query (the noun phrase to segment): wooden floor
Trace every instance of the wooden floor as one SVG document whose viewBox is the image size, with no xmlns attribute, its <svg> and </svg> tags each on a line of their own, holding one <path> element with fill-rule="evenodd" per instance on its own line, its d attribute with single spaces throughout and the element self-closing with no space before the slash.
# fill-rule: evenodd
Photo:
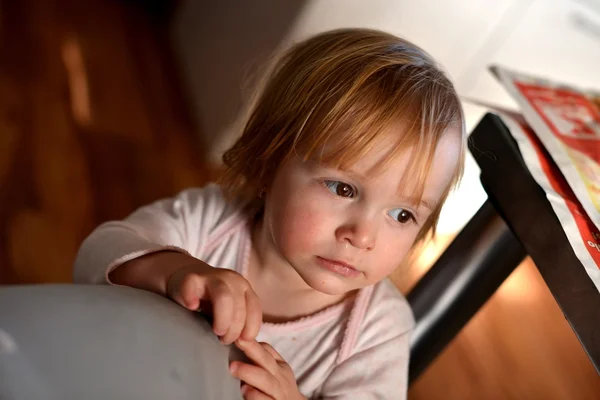
<svg viewBox="0 0 600 400">
<path fill-rule="evenodd" d="M 413 384 L 409 393 L 409 400 L 521 399 L 584 400 L 600 399 L 600 379 L 563 315 L 532 261 L 528 257 L 511 275 L 493 296 L 417 381 Z M 392 279 L 406 292 L 432 264 L 450 242 L 452 237 L 439 237 L 435 242 L 431 242 L 413 264 L 405 270 L 396 272 Z"/>
<path fill-rule="evenodd" d="M 32 1 L 3 1 L 1 6 L 0 39 L 0 246 L 1 282 L 52 282 L 69 280 L 74 253 L 82 239 L 101 221 L 124 216 L 138 206 L 191 185 L 203 184 L 209 177 L 199 158 L 200 151 L 173 72 L 173 65 L 168 63 L 161 27 L 134 2 L 104 1 Z"/>
<path fill-rule="evenodd" d="M 190 186 L 203 184 L 216 175 L 202 164 L 201 152 L 167 45 L 163 21 L 148 11 L 160 8 L 161 1 L 72 0 L 16 1 L 0 1 L 0 283 L 69 282 L 75 253 L 82 239 L 100 222 L 125 216 L 136 207 Z M 511 277 L 493 298 L 412 388 L 409 395 L 411 399 L 516 399 L 573 400 L 600 399 L 600 381 L 531 262 L 526 261 Z M 428 249 L 420 260 L 404 274 L 397 274 L 395 280 L 400 287 L 409 287 L 445 244 L 441 237 L 441 244 Z"/>
</svg>

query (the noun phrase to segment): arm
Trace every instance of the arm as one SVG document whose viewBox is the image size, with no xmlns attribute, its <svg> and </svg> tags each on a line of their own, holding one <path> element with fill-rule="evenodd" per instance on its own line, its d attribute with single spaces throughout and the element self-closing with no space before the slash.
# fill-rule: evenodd
<svg viewBox="0 0 600 400">
<path fill-rule="evenodd" d="M 130 270 L 131 274 L 140 277 L 157 275 L 155 281 L 142 284 L 154 292 L 164 293 L 164 285 L 158 281 L 174 271 L 155 271 L 158 265 L 163 265 L 158 259 L 173 258 L 177 253 L 181 254 L 198 253 L 206 233 L 223 207 L 222 202 L 219 210 L 218 202 L 214 201 L 215 191 L 213 187 L 183 191 L 174 198 L 164 199 L 140 208 L 122 221 L 112 221 L 101 225 L 88 236 L 81 245 L 74 264 L 74 283 L 122 283 L 131 282 L 124 269 Z M 119 271 L 124 264 L 128 265 Z M 149 255 L 156 253 L 155 257 Z"/>
<path fill-rule="evenodd" d="M 193 256 L 202 257 L 204 244 L 209 234 L 222 216 L 231 215 L 218 187 L 212 185 L 201 189 L 184 191 L 174 198 L 162 200 L 141 208 L 122 221 L 114 221 L 101 225 L 83 242 L 75 263 L 74 281 L 80 283 L 113 283 L 151 291 L 171 298 L 185 308 L 196 311 L 202 301 L 212 304 L 206 311 L 213 313 L 213 329 L 223 343 L 231 343 L 240 336 L 249 340 L 254 339 L 259 331 L 262 317 L 259 300 L 247 280 L 234 271 L 213 267 Z"/>
<path fill-rule="evenodd" d="M 108 275 L 109 281 L 117 285 L 122 285 L 150 291 L 167 297 L 167 285 L 172 275 L 177 271 L 183 268 L 190 267 L 197 263 L 205 264 L 206 268 L 212 268 L 198 259 L 195 259 L 188 255 L 172 250 L 164 250 L 142 256 L 129 261 L 114 269 Z"/>
</svg>

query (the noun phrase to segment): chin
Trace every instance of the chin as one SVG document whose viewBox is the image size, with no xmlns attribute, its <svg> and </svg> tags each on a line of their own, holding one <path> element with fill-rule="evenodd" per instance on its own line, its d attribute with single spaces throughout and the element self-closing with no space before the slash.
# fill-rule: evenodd
<svg viewBox="0 0 600 400">
<path fill-rule="evenodd" d="M 327 273 L 305 274 L 300 273 L 300 275 L 307 285 L 319 292 L 329 295 L 342 295 L 357 289 L 360 288 L 349 284 L 348 282 L 344 282 L 344 278 L 338 278 Z"/>
</svg>

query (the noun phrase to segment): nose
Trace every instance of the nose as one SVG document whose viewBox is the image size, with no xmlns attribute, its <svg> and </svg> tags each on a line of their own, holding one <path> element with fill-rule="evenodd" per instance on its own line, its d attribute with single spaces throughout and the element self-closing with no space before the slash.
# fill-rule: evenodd
<svg viewBox="0 0 600 400">
<path fill-rule="evenodd" d="M 354 247 L 363 250 L 372 251 L 375 247 L 378 228 L 377 223 L 373 218 L 361 217 L 363 218 L 356 218 L 341 225 L 336 231 L 336 239 L 342 243 L 349 243 Z"/>
</svg>

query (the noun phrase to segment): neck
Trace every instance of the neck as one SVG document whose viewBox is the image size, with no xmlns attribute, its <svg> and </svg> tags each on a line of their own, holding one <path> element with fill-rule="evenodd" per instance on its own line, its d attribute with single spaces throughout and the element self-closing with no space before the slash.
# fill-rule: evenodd
<svg viewBox="0 0 600 400">
<path fill-rule="evenodd" d="M 310 287 L 287 261 L 280 256 L 272 244 L 273 240 L 270 236 L 270 230 L 263 225 L 263 220 L 258 220 L 252 228 L 252 251 L 248 273 L 248 278 L 261 301 L 263 312 L 263 321 L 268 322 L 287 322 L 311 315 L 339 302 L 353 293 L 337 295 L 331 295 L 320 292 Z"/>
<path fill-rule="evenodd" d="M 252 249 L 255 262 L 251 266 L 253 271 L 253 275 L 261 280 L 276 283 L 275 288 L 282 290 L 294 295 L 306 295 L 315 294 L 316 291 L 307 284 L 288 262 L 283 259 L 272 246 L 273 241 L 270 235 L 270 231 L 264 227 L 262 219 L 255 223 L 252 229 Z"/>
</svg>

